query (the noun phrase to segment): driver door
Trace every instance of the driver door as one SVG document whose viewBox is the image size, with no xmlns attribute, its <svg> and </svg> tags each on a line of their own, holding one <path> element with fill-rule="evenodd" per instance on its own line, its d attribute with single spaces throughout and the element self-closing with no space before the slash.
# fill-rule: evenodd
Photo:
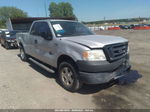
<svg viewBox="0 0 150 112">
<path fill-rule="evenodd" d="M 46 22 L 41 22 L 39 23 L 38 32 L 38 37 L 37 35 L 34 41 L 34 47 L 36 55 L 37 58 L 41 61 L 48 64 L 52 65 L 54 63 L 52 62 L 54 55 L 52 54 L 54 51 L 54 42 L 53 42 L 54 40 L 52 38 L 52 34 L 48 23 Z"/>
</svg>

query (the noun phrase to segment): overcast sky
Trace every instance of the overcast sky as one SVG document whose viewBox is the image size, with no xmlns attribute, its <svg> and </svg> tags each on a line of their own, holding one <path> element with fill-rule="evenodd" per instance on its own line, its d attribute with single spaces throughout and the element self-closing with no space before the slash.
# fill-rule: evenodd
<svg viewBox="0 0 150 112">
<path fill-rule="evenodd" d="M 73 6 L 75 15 L 77 16 L 80 21 L 88 21 L 103 20 L 105 16 L 107 20 L 108 19 L 116 19 L 125 18 L 142 17 L 150 17 L 150 0 L 0 0 L 0 6 L 14 6 L 23 10 L 28 13 L 29 16 L 34 17 L 44 17 L 46 16 L 45 9 L 45 2 L 46 4 L 47 14 L 48 12 L 49 14 L 48 9 L 50 2 L 57 2 L 57 3 L 62 1 L 65 2 L 70 2 L 72 5 Z M 49 15 L 48 13 L 47 15 Z"/>
</svg>

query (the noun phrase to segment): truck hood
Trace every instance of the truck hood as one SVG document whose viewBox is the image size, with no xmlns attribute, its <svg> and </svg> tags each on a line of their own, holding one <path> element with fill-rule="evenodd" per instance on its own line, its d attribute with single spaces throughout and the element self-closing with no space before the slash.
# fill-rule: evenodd
<svg viewBox="0 0 150 112">
<path fill-rule="evenodd" d="M 128 40 L 121 37 L 114 36 L 100 35 L 89 35 L 85 36 L 80 36 L 66 37 L 62 38 L 62 39 L 76 43 L 82 45 L 92 48 L 101 48 L 105 46 L 106 45 L 108 45 L 118 43 L 128 42 Z"/>
</svg>

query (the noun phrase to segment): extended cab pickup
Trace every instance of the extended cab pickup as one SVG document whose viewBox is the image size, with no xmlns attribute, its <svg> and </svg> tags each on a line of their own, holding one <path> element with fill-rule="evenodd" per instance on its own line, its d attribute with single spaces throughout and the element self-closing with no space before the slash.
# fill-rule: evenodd
<svg viewBox="0 0 150 112">
<path fill-rule="evenodd" d="M 17 33 L 17 40 L 20 47 L 20 56 L 21 60 L 26 61 L 29 59 L 37 64 L 42 65 L 43 68 L 46 67 L 54 71 L 58 74 L 61 85 L 67 90 L 72 91 L 76 91 L 84 84 L 98 84 L 105 83 L 123 76 L 129 73 L 131 67 L 129 61 L 129 57 L 128 40 L 121 37 L 111 36 L 97 35 L 93 33 L 85 26 L 83 24 L 76 21 L 66 20 L 55 20 L 49 19 L 51 20 L 41 20 L 33 22 L 31 27 L 29 33 Z"/>
</svg>

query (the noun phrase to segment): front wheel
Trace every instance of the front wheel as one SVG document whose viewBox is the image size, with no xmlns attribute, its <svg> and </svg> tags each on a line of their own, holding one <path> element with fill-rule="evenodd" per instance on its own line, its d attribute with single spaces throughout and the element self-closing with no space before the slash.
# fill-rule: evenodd
<svg viewBox="0 0 150 112">
<path fill-rule="evenodd" d="M 80 89 L 82 85 L 83 84 L 79 81 L 78 74 L 77 70 L 75 66 L 72 62 L 62 62 L 59 66 L 59 71 L 58 69 L 59 76 L 59 80 L 61 84 L 62 87 L 71 92 L 74 92 Z"/>
<path fill-rule="evenodd" d="M 24 48 L 21 46 L 20 47 L 20 57 L 22 61 L 28 61 L 28 56 L 25 52 Z"/>
</svg>

